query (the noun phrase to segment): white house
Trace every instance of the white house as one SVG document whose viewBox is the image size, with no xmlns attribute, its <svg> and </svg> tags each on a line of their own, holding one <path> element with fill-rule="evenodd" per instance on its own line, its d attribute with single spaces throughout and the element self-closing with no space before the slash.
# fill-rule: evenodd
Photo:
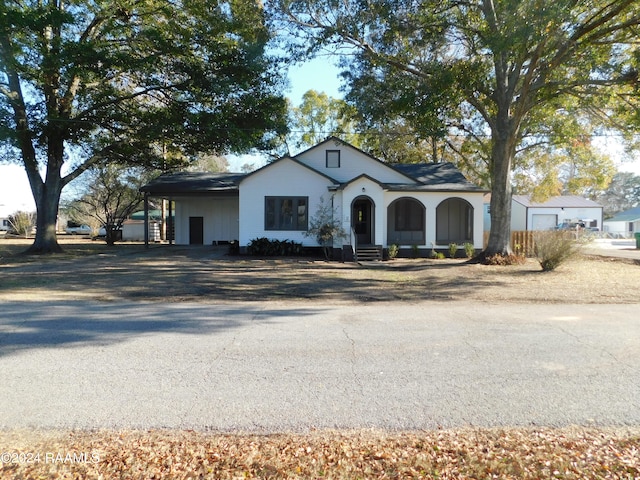
<svg viewBox="0 0 640 480">
<path fill-rule="evenodd" d="M 640 232 L 640 207 L 636 207 L 617 214 L 613 217 L 604 221 L 604 231 L 613 236 L 626 238 L 633 237 L 635 233 Z"/>
<path fill-rule="evenodd" d="M 332 137 L 293 157 L 283 157 L 250 174 L 201 174 L 184 172 L 163 175 L 142 188 L 147 196 L 166 198 L 175 201 L 175 240 L 177 244 L 207 244 L 237 240 L 242 250 L 254 239 L 264 237 L 281 240 L 292 240 L 307 246 L 317 246 L 315 239 L 305 236 L 309 223 L 323 201 L 331 204 L 348 237 L 334 241 L 334 249 L 349 252 L 363 246 L 376 246 L 381 249 L 393 244 L 426 252 L 434 248 L 448 248 L 449 243 L 472 243 L 477 250 L 483 247 L 483 195 L 486 191 L 470 183 L 451 163 L 387 164 L 336 138 Z"/>
<path fill-rule="evenodd" d="M 586 227 L 602 229 L 603 207 L 591 200 L 578 196 L 560 196 L 552 197 L 544 202 L 534 202 L 529 196 L 521 195 L 514 195 L 512 199 L 511 231 L 538 230 L 547 230 L 555 228 L 559 225 L 580 224 Z"/>
</svg>

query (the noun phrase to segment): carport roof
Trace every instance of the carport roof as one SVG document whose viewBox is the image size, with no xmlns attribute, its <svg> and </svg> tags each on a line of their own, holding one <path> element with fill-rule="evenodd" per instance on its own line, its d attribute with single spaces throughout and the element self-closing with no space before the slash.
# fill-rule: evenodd
<svg viewBox="0 0 640 480">
<path fill-rule="evenodd" d="M 220 173 L 198 172 L 176 172 L 174 173 L 165 173 L 143 186 L 140 190 L 151 195 L 185 195 L 223 193 L 237 193 L 239 182 L 247 175 L 244 173 Z"/>
</svg>

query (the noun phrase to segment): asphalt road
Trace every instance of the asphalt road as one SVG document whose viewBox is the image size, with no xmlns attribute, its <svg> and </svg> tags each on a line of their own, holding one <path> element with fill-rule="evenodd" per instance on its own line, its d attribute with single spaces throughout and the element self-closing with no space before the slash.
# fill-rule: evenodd
<svg viewBox="0 0 640 480">
<path fill-rule="evenodd" d="M 415 304 L 319 305 L 312 302 L 214 305 L 201 304 L 16 302 L 0 304 L 0 428 L 191 428 L 199 430 L 269 432 L 337 428 L 429 429 L 468 426 L 562 426 L 574 424 L 597 426 L 640 425 L 640 318 L 638 305 L 496 305 L 427 302 Z"/>
</svg>

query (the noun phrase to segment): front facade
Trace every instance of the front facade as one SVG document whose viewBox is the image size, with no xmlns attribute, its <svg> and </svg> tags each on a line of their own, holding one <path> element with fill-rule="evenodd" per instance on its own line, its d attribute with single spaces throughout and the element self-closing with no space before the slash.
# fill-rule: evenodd
<svg viewBox="0 0 640 480">
<path fill-rule="evenodd" d="M 331 205 L 334 214 L 347 234 L 344 238 L 334 240 L 334 249 L 341 249 L 372 245 L 384 248 L 393 245 L 426 251 L 448 248 L 449 243 L 456 243 L 461 247 L 468 242 L 481 250 L 483 239 L 483 190 L 473 185 L 450 163 L 404 165 L 387 164 L 336 138 L 331 138 L 294 157 L 284 157 L 252 173 L 235 179 L 235 187 L 220 191 L 191 191 L 190 196 L 184 190 L 176 189 L 170 195 L 176 206 L 176 244 L 209 243 L 238 240 L 241 249 L 257 238 L 291 240 L 307 246 L 317 246 L 316 239 L 305 235 L 310 221 L 323 203 Z M 154 196 L 159 194 L 152 182 L 142 190 Z"/>
<path fill-rule="evenodd" d="M 552 197 L 544 202 L 534 202 L 529 196 L 521 195 L 514 195 L 512 202 L 512 220 L 511 227 L 512 231 L 536 230 L 546 230 L 578 224 L 586 228 L 603 229 L 603 208 L 595 202 L 579 196 L 560 196 Z"/>
<path fill-rule="evenodd" d="M 604 222 L 604 231 L 614 237 L 623 238 L 632 238 L 636 233 L 640 232 L 640 207 L 636 207 L 619 213 L 612 218 L 608 219 Z"/>
</svg>

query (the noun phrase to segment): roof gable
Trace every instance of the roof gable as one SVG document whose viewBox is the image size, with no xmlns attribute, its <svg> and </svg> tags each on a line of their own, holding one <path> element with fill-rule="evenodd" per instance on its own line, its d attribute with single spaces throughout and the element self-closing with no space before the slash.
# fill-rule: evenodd
<svg viewBox="0 0 640 480">
<path fill-rule="evenodd" d="M 315 170 L 335 179 L 340 183 L 345 183 L 362 174 L 366 174 L 380 183 L 416 184 L 417 182 L 403 173 L 393 168 L 388 164 L 353 146 L 335 137 L 331 137 L 326 140 L 296 155 L 295 159 Z M 337 165 L 329 165 L 328 158 L 328 152 L 339 152 Z"/>
<path fill-rule="evenodd" d="M 309 172 L 313 172 L 313 174 L 321 176 L 325 178 L 335 185 L 341 183 L 336 180 L 322 172 L 316 170 L 307 165 L 293 157 L 288 156 L 284 156 L 274 161 L 269 163 L 262 167 L 246 175 L 241 179 L 239 183 L 249 178 L 260 174 L 276 165 L 280 165 L 288 161 L 292 162 L 297 165 L 308 170 Z"/>
</svg>

